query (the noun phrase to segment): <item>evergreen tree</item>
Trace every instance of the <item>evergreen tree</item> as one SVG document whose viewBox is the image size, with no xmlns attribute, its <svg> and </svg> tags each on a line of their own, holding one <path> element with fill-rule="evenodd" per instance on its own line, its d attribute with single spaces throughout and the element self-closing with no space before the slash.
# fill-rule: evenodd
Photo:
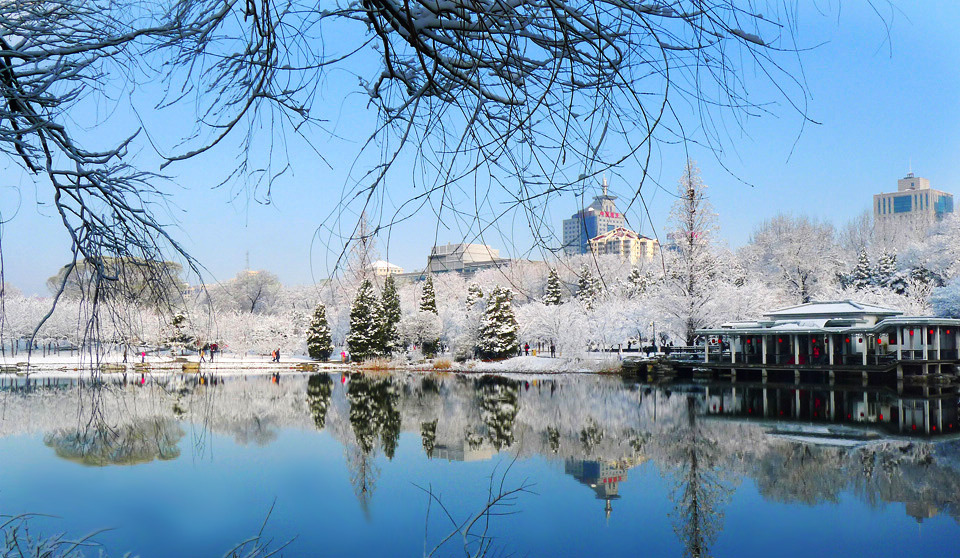
<svg viewBox="0 0 960 558">
<path fill-rule="evenodd" d="M 325 306 L 320 302 L 316 308 L 311 322 L 307 331 L 307 346 L 308 354 L 312 359 L 325 361 L 328 360 L 333 350 L 331 335 L 329 325 L 326 316 Z"/>
<path fill-rule="evenodd" d="M 471 307 L 481 300 L 483 299 L 483 293 L 481 288 L 477 283 L 472 283 L 468 286 L 466 303 L 468 307 Z"/>
<path fill-rule="evenodd" d="M 438 315 L 436 302 L 434 285 L 432 275 L 428 275 L 423 287 L 419 310 L 422 312 L 429 312 Z M 430 340 L 424 340 L 421 347 L 423 355 L 429 358 L 435 356 L 438 351 L 440 342 L 439 338 Z"/>
<path fill-rule="evenodd" d="M 880 286 L 889 288 L 895 279 L 897 272 L 897 263 L 896 254 L 890 254 L 885 251 L 879 259 L 875 272 L 876 283 Z"/>
<path fill-rule="evenodd" d="M 875 282 L 869 258 L 865 250 L 862 249 L 859 254 L 857 263 L 851 273 L 850 282 L 851 286 L 857 290 L 862 290 L 874 284 Z"/>
<path fill-rule="evenodd" d="M 562 302 L 562 287 L 558 272 L 554 269 L 551 269 L 548 276 L 543 302 L 546 305 L 560 305 Z"/>
<path fill-rule="evenodd" d="M 630 298 L 638 297 L 644 294 L 648 288 L 649 279 L 647 275 L 641 272 L 639 268 L 633 267 L 627 278 L 627 293 Z"/>
<path fill-rule="evenodd" d="M 350 330 L 347 336 L 347 346 L 352 359 L 360 361 L 383 354 L 381 331 L 383 318 L 381 305 L 374 293 L 372 283 L 366 279 L 361 282 L 350 313 Z"/>
<path fill-rule="evenodd" d="M 510 290 L 497 286 L 490 295 L 481 325 L 478 346 L 479 352 L 482 358 L 502 358 L 515 355 L 519 346 L 518 333 L 518 326 L 512 306 L 512 294 Z"/>
<path fill-rule="evenodd" d="M 599 280 L 591 271 L 586 264 L 581 269 L 578 281 L 578 286 L 577 299 L 589 309 L 592 309 L 600 294 L 602 286 Z"/>
<path fill-rule="evenodd" d="M 428 275 L 423 287 L 420 304 L 419 311 L 430 312 L 438 314 L 435 295 L 434 285 L 432 275 Z"/>
<path fill-rule="evenodd" d="M 382 326 L 380 342 L 385 354 L 390 354 L 400 346 L 400 338 L 398 328 L 401 317 L 401 313 L 400 300 L 393 276 L 388 276 L 385 281 L 382 296 Z"/>
</svg>

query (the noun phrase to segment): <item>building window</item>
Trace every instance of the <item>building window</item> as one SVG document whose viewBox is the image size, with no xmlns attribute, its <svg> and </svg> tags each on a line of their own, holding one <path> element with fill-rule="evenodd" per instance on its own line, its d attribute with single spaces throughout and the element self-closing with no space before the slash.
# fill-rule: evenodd
<svg viewBox="0 0 960 558">
<path fill-rule="evenodd" d="M 912 198 L 909 194 L 904 196 L 897 196 L 893 197 L 893 213 L 909 213 L 912 209 Z"/>
</svg>

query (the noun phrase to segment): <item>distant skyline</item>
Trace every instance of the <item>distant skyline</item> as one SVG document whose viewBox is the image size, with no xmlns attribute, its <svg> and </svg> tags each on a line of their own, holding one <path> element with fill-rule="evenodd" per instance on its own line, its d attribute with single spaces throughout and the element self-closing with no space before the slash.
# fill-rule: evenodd
<svg viewBox="0 0 960 558">
<path fill-rule="evenodd" d="M 886 16 L 890 35 L 870 6 L 844 4 L 840 15 L 801 14 L 797 35 L 804 45 L 821 45 L 803 55 L 803 76 L 809 97 L 805 113 L 814 122 L 805 124 L 789 106 L 774 107 L 775 114 L 748 119 L 742 132 L 731 121 L 726 152 L 719 157 L 699 146 L 661 145 L 654 152 L 643 194 L 654 226 L 637 206 L 626 212 L 631 228 L 649 236 L 662 236 L 686 154 L 697 160 L 721 225 L 720 235 L 733 249 L 744 244 L 757 224 L 781 212 L 806 215 L 841 225 L 870 208 L 873 194 L 892 191 L 908 170 L 931 181 L 931 187 L 960 195 L 960 74 L 955 68 L 960 39 L 954 30 L 960 21 L 960 4 L 944 1 L 899 6 Z M 339 120 L 329 122 L 328 133 L 318 132 L 314 142 L 324 161 L 310 148 L 291 146 L 293 168 L 275 184 L 267 206 L 237 187 L 210 188 L 221 180 L 218 158 L 225 150 L 163 170 L 171 175 L 170 221 L 178 223 L 172 235 L 208 269 L 212 279 L 225 281 L 244 268 L 248 251 L 251 268 L 275 272 L 285 284 L 308 284 L 327 276 L 338 249 L 322 245 L 336 236 L 311 234 L 335 209 L 344 181 L 362 138 L 375 121 L 350 75 L 338 83 L 323 83 L 323 96 L 343 108 Z M 50 203 L 49 186 L 24 173 L 7 157 L 0 187 L 0 228 L 5 280 L 29 294 L 48 294 L 44 283 L 69 259 L 69 242 Z M 440 225 L 430 206 L 397 225 L 378 242 L 381 257 L 410 271 L 424 268 L 432 245 L 466 241 L 490 244 L 505 256 L 541 259 L 526 221 L 513 214 L 483 236 L 445 216 Z M 559 249 L 563 221 L 578 210 L 579 200 L 567 194 L 551 204 L 547 213 Z M 610 191 L 622 205 L 639 182 L 640 170 L 629 165 L 610 177 Z M 90 137 L 122 135 L 137 126 L 131 114 L 121 114 L 109 122 L 117 128 L 89 130 Z M 397 205 L 413 191 L 396 172 L 388 185 L 387 203 Z M 149 160 L 149 147 L 144 140 L 131 156 Z M 761 89 L 757 98 L 776 97 Z M 406 176 L 424 173 L 423 169 L 410 169 Z M 492 200 L 491 209 L 503 200 Z"/>
</svg>

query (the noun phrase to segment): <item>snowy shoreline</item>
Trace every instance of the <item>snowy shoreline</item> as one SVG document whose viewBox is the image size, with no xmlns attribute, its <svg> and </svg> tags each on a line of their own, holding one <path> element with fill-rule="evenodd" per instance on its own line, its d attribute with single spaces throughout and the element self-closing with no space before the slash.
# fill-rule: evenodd
<svg viewBox="0 0 960 558">
<path fill-rule="evenodd" d="M 470 360 L 463 363 L 451 362 L 449 368 L 438 366 L 438 362 L 410 363 L 394 362 L 386 369 L 374 369 L 360 363 L 318 362 L 302 357 L 293 357 L 276 362 L 266 360 L 225 357 L 214 362 L 200 362 L 196 356 L 183 358 L 168 358 L 148 357 L 142 362 L 119 363 L 116 359 L 103 359 L 98 366 L 105 377 L 140 374 L 151 375 L 214 374 L 224 376 L 321 372 L 390 372 L 515 375 L 527 377 L 535 375 L 620 373 L 620 363 L 616 358 L 594 358 L 521 356 L 499 361 Z M 93 367 L 87 362 L 82 362 L 75 357 L 61 358 L 46 356 L 23 361 L 6 358 L 0 361 L 0 377 L 15 377 L 81 379 L 88 377 Z"/>
</svg>

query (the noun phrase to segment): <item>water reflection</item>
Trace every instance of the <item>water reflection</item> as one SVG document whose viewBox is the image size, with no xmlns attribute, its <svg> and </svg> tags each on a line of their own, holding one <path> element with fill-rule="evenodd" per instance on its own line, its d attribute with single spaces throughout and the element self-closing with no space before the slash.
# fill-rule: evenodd
<svg viewBox="0 0 960 558">
<path fill-rule="evenodd" d="M 179 423 L 171 418 L 157 418 L 140 420 L 113 428 L 100 424 L 92 424 L 89 428 L 75 429 L 58 428 L 44 436 L 44 445 L 53 448 L 58 457 L 88 466 L 125 465 L 134 465 L 146 463 L 156 460 L 171 460 L 181 456 L 178 444 L 185 434 Z"/>
<path fill-rule="evenodd" d="M 957 393 L 945 388 L 923 387 L 911 392 L 844 386 L 783 384 L 640 384 L 609 377 L 579 376 L 521 381 L 494 376 L 315 374 L 284 376 L 282 382 L 260 377 L 229 377 L 214 385 L 201 385 L 172 378 L 143 386 L 104 386 L 99 422 L 77 417 L 77 389 L 59 391 L 50 387 L 6 394 L 0 437 L 39 431 L 58 457 L 86 464 L 131 464 L 178 458 L 186 423 L 229 436 L 241 444 L 271 445 L 283 429 L 322 430 L 341 445 L 354 494 L 365 513 L 370 513 L 383 469 L 393 467 L 401 443 L 412 444 L 422 460 L 460 462 L 485 461 L 500 453 L 523 460 L 539 455 L 569 476 L 571 490 L 589 487 L 597 501 L 597 513 L 608 516 L 637 503 L 622 500 L 624 482 L 640 482 L 633 469 L 649 463 L 668 479 L 672 530 L 688 556 L 706 556 L 724 530 L 725 514 L 742 482 L 748 478 L 767 502 L 810 505 L 838 502 L 845 493 L 875 508 L 893 502 L 919 522 L 943 514 L 960 521 L 960 443 L 953 433 L 957 424 Z"/>
</svg>

